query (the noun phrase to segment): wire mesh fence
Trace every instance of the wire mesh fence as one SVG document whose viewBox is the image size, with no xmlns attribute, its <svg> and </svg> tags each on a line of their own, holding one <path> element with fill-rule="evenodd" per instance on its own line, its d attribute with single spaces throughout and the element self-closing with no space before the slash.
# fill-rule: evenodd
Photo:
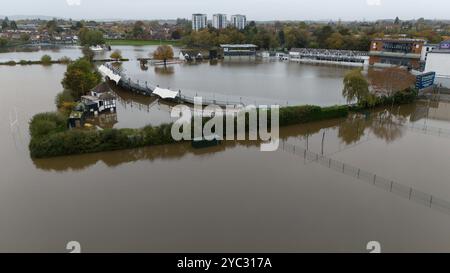
<svg viewBox="0 0 450 273">
<path fill-rule="evenodd" d="M 413 124 L 406 127 L 413 132 L 436 136 L 439 137 L 443 137 L 450 138 L 450 129 L 435 127 L 427 125 L 419 125 Z"/>
<path fill-rule="evenodd" d="M 450 215 L 450 202 L 427 193 L 399 183 L 378 175 L 351 165 L 308 150 L 302 147 L 285 142 L 282 142 L 282 151 L 304 158 L 305 163 L 314 162 L 335 171 L 346 175 L 365 182 L 387 192 L 389 192 L 417 203 L 440 211 Z"/>
<path fill-rule="evenodd" d="M 202 97 L 202 105 L 217 105 L 222 107 L 231 106 L 238 107 L 252 105 L 273 105 L 288 106 L 290 101 L 284 101 L 275 99 L 253 98 L 255 97 L 236 96 L 220 94 L 216 93 L 198 92 L 186 89 L 178 90 L 176 91 L 179 93 L 175 101 L 191 104 L 195 104 L 195 97 Z M 123 88 L 146 95 L 151 95 L 155 89 L 159 86 L 146 81 L 133 80 L 130 76 L 127 75 L 125 69 L 119 67 L 115 67 L 108 63 L 103 65 L 111 70 L 115 74 L 120 76 L 121 80 L 118 84 Z"/>
</svg>

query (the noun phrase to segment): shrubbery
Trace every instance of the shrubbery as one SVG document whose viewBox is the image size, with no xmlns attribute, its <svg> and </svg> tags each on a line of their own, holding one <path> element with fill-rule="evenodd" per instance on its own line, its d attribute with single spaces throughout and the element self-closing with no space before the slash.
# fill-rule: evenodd
<svg viewBox="0 0 450 273">
<path fill-rule="evenodd" d="M 67 122 L 63 115 L 54 113 L 37 114 L 33 119 L 30 125 L 30 129 L 32 136 L 30 147 L 31 156 L 35 158 L 40 158 L 67 155 L 90 153 L 105 151 L 109 151 L 147 146 L 169 144 L 177 142 L 172 137 L 171 132 L 172 124 L 164 124 L 157 127 L 149 126 L 139 129 L 108 129 L 103 131 L 89 130 L 67 130 Z M 295 107 L 280 108 L 280 126 L 283 126 L 316 121 L 324 119 L 345 117 L 348 113 L 348 106 L 339 106 L 322 108 L 317 106 L 299 106 Z"/>
<path fill-rule="evenodd" d="M 59 63 L 64 64 L 68 64 L 72 62 L 71 58 L 67 57 L 68 56 L 65 56 L 61 57 L 58 61 Z"/>
<path fill-rule="evenodd" d="M 351 109 L 355 111 L 364 110 L 370 107 L 383 106 L 395 104 L 406 104 L 413 103 L 416 99 L 418 95 L 418 91 L 417 90 L 412 88 L 409 88 L 402 91 L 396 92 L 391 96 L 384 96 L 375 98 L 374 102 L 370 103 L 366 102 L 362 102 L 358 105 L 356 106 L 352 106 Z"/>
<path fill-rule="evenodd" d="M 55 103 L 57 107 L 57 108 L 61 108 L 65 102 L 75 102 L 75 100 L 72 95 L 71 91 L 67 90 L 65 90 L 57 94 L 55 98 Z"/>
<path fill-rule="evenodd" d="M 110 151 L 156 145 L 175 143 L 171 136 L 171 124 L 166 124 L 158 127 L 154 127 L 148 126 L 141 129 L 107 129 L 102 131 L 90 130 L 69 130 L 64 132 L 60 132 L 48 135 L 44 138 L 32 138 L 30 145 L 30 150 L 32 158 L 40 158 L 67 155 L 90 153 L 105 151 Z"/>
<path fill-rule="evenodd" d="M 45 136 L 55 133 L 60 132 L 67 130 L 67 118 L 62 115 L 58 113 L 52 113 L 41 113 L 34 116 L 31 121 L 29 126 L 31 137 L 34 139 L 40 139 Z"/>
<path fill-rule="evenodd" d="M 44 65 L 48 65 L 52 64 L 52 60 L 51 56 L 47 55 L 43 55 L 41 58 L 41 63 Z"/>
<path fill-rule="evenodd" d="M 310 122 L 325 119 L 345 117 L 348 115 L 349 110 L 349 106 L 340 106 L 324 107 L 305 105 L 307 106 L 297 106 L 281 108 L 280 111 L 280 126 L 284 126 Z"/>
</svg>

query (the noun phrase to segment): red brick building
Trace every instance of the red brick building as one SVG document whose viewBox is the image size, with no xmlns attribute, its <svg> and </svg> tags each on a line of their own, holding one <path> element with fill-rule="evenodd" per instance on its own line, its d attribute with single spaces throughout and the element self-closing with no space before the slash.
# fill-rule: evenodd
<svg viewBox="0 0 450 273">
<path fill-rule="evenodd" d="M 369 64 L 377 66 L 389 66 L 393 65 L 400 66 L 406 66 L 415 69 L 420 68 L 420 64 L 422 49 L 426 41 L 419 39 L 404 39 L 382 38 L 377 38 L 372 41 L 369 56 L 370 54 Z"/>
</svg>

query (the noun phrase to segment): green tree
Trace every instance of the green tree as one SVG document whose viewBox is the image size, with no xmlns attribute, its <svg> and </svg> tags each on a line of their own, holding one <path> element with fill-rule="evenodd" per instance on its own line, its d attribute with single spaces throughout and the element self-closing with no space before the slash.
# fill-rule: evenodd
<svg viewBox="0 0 450 273">
<path fill-rule="evenodd" d="M 62 84 L 65 89 L 70 90 L 71 94 L 74 99 L 78 99 L 101 82 L 101 76 L 92 64 L 88 60 L 81 58 L 76 61 L 68 65 L 67 70 L 62 81 Z"/>
<path fill-rule="evenodd" d="M 256 34 L 253 39 L 253 43 L 263 49 L 268 49 L 275 48 L 279 46 L 278 40 L 276 38 L 274 34 L 264 29 L 263 29 Z"/>
<path fill-rule="evenodd" d="M 26 33 L 24 33 L 20 35 L 20 39 L 25 42 L 28 42 L 30 39 L 30 35 Z"/>
<path fill-rule="evenodd" d="M 11 21 L 10 26 L 11 29 L 16 30 L 18 29 L 16 21 Z"/>
<path fill-rule="evenodd" d="M 343 49 L 344 43 L 344 36 L 337 32 L 335 33 L 334 33 L 326 40 L 326 44 L 327 48 L 334 49 Z"/>
<path fill-rule="evenodd" d="M 7 46 L 8 42 L 8 40 L 4 38 L 0 38 L 0 47 L 3 47 Z"/>
<path fill-rule="evenodd" d="M 65 131 L 67 122 L 65 117 L 58 113 L 41 113 L 34 116 L 30 122 L 30 133 L 33 138 L 38 138 L 46 136 L 51 133 L 60 132 Z"/>
<path fill-rule="evenodd" d="M 368 82 L 362 74 L 360 69 L 355 69 L 348 72 L 345 76 L 343 82 L 344 82 L 344 86 L 342 94 L 346 98 L 348 103 L 350 103 L 356 100 L 360 104 L 365 102 L 370 98 L 369 86 Z"/>
<path fill-rule="evenodd" d="M 288 49 L 294 48 L 296 47 L 303 48 L 308 47 L 310 38 L 309 34 L 306 30 L 299 27 L 294 27 L 290 26 L 285 28 L 284 33 L 285 31 L 285 44 Z"/>
<path fill-rule="evenodd" d="M 7 16 L 2 22 L 2 29 L 4 30 L 8 28 L 9 26 L 9 24 L 7 20 Z"/>
<path fill-rule="evenodd" d="M 110 58 L 115 60 L 117 61 L 121 59 L 122 59 L 122 55 L 120 50 L 116 50 L 112 52 L 110 56 Z"/>
<path fill-rule="evenodd" d="M 167 45 L 161 45 L 163 46 L 159 46 L 153 54 L 153 58 L 157 60 L 163 60 L 164 62 L 164 66 L 166 66 L 167 62 L 168 59 L 172 59 L 174 57 L 174 53 L 172 47 Z"/>
<path fill-rule="evenodd" d="M 315 34 L 319 47 L 324 48 L 328 47 L 327 46 L 327 40 L 334 32 L 333 28 L 331 26 L 327 25 L 317 30 L 315 33 Z"/>
<path fill-rule="evenodd" d="M 133 38 L 142 38 L 142 37 L 144 34 L 144 26 L 145 26 L 143 22 L 141 21 L 136 21 L 133 27 L 132 34 Z"/>
<path fill-rule="evenodd" d="M 91 30 L 86 28 L 82 28 L 79 32 L 79 39 L 82 46 L 88 46 L 88 47 L 92 46 L 101 45 L 105 44 L 105 40 L 102 32 L 98 30 Z"/>
<path fill-rule="evenodd" d="M 78 21 L 77 23 L 76 21 L 75 28 L 77 30 L 79 30 L 83 28 L 84 26 L 83 22 L 82 21 Z"/>
<path fill-rule="evenodd" d="M 83 58 L 92 63 L 94 59 L 95 55 L 95 54 L 88 46 L 84 46 L 82 49 Z"/>
<path fill-rule="evenodd" d="M 286 43 L 285 34 L 284 30 L 280 30 L 278 33 L 278 40 L 280 45 L 284 47 Z"/>
<path fill-rule="evenodd" d="M 41 58 L 41 61 L 43 65 L 50 65 L 52 63 L 52 59 L 51 56 L 47 55 L 43 55 Z"/>
<path fill-rule="evenodd" d="M 55 19 L 48 21 L 46 25 L 47 31 L 51 34 L 55 33 L 56 31 L 57 33 L 58 27 L 57 20 Z"/>
</svg>

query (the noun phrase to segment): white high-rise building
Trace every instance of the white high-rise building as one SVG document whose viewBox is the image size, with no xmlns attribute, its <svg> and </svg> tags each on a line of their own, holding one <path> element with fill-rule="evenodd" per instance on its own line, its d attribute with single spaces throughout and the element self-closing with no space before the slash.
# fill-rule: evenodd
<svg viewBox="0 0 450 273">
<path fill-rule="evenodd" d="M 198 31 L 207 27 L 207 15 L 205 14 L 193 14 L 192 17 L 192 28 L 194 31 Z"/>
<path fill-rule="evenodd" d="M 227 15 L 225 14 L 214 14 L 213 17 L 213 27 L 217 29 L 223 29 L 227 27 Z"/>
<path fill-rule="evenodd" d="M 240 30 L 244 29 L 245 28 L 247 23 L 246 16 L 244 15 L 234 15 L 232 16 L 231 17 L 231 25 L 232 25 L 236 28 Z"/>
</svg>

